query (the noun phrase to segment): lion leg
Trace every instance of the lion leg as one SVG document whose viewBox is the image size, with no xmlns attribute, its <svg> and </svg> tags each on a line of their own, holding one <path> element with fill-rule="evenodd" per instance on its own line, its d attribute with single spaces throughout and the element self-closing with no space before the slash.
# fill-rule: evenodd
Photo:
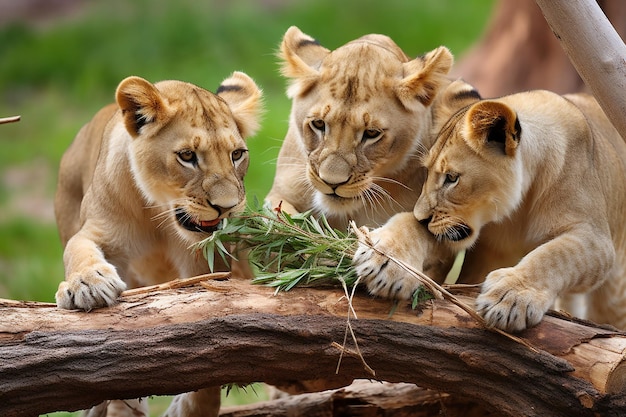
<svg viewBox="0 0 626 417">
<path fill-rule="evenodd" d="M 108 262 L 100 246 L 93 238 L 103 233 L 99 230 L 92 230 L 85 227 L 69 240 L 65 249 L 63 256 L 66 274 L 66 280 L 61 282 L 55 297 L 59 307 L 65 309 L 81 309 L 86 311 L 115 304 L 120 293 L 127 288 L 126 284 L 119 276 L 115 266 Z"/>
<path fill-rule="evenodd" d="M 221 388 L 217 386 L 203 389 L 178 395 L 173 399 L 170 405 L 162 417 L 209 417 L 218 416 L 221 402 Z"/>
<path fill-rule="evenodd" d="M 588 317 L 587 310 L 587 294 L 576 294 L 570 293 L 566 294 L 560 295 L 555 304 L 554 309 L 564 311 L 573 316 L 584 319 Z"/>
<path fill-rule="evenodd" d="M 483 316 L 488 326 L 511 332 L 520 331 L 533 326 L 540 322 L 547 310 L 552 307 L 559 295 L 571 292 L 587 292 L 592 291 L 605 282 L 611 271 L 615 257 L 615 250 L 610 235 L 601 233 L 591 225 L 581 225 L 548 241 L 527 254 L 515 267 L 496 269 L 488 274 L 483 284 L 481 293 L 476 300 L 476 311 Z M 590 319 L 597 319 L 592 314 Z"/>
<path fill-rule="evenodd" d="M 589 302 L 587 318 L 597 323 L 608 323 L 622 330 L 626 330 L 626 316 L 624 313 L 624 306 L 626 306 L 626 282 L 623 278 L 625 268 L 617 261 L 612 272 L 607 274 L 607 278 L 603 285 L 598 288 L 587 295 Z"/>
<path fill-rule="evenodd" d="M 83 417 L 148 417 L 149 415 L 147 399 L 142 398 L 141 399 L 121 400 L 117 400 L 105 401 L 83 413 Z"/>
</svg>

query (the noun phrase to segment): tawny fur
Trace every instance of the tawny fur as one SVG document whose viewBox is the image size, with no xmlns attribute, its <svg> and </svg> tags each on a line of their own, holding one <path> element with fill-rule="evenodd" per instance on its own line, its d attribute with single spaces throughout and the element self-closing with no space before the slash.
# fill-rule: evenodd
<svg viewBox="0 0 626 417">
<path fill-rule="evenodd" d="M 395 213 L 410 210 L 414 205 L 425 177 L 425 172 L 418 161 L 432 144 L 432 130 L 456 110 L 478 99 L 478 95 L 471 86 L 459 80 L 454 82 L 446 78 L 453 61 L 452 54 L 443 46 L 412 60 L 387 36 L 373 34 L 364 36 L 331 51 L 295 27 L 291 27 L 284 36 L 280 50 L 283 74 L 291 80 L 287 95 L 293 100 L 289 128 L 279 154 L 274 183 L 265 201 L 275 207 L 282 203 L 281 208 L 288 212 L 303 212 L 309 210 L 326 215 L 333 227 L 345 229 L 350 219 L 363 226 L 379 226 Z"/>
<path fill-rule="evenodd" d="M 419 161 L 432 145 L 437 128 L 457 110 L 480 98 L 474 88 L 461 80 L 452 81 L 446 78 L 454 59 L 446 47 L 440 47 L 412 60 L 388 37 L 376 34 L 366 35 L 331 51 L 295 27 L 291 27 L 285 34 L 280 47 L 281 71 L 290 81 L 287 94 L 292 100 L 289 128 L 279 154 L 273 186 L 266 198 L 266 203 L 290 213 L 309 211 L 325 215 L 333 227 L 346 230 L 351 219 L 361 226 L 375 227 L 384 223 L 395 213 L 412 210 L 426 175 Z M 287 388 L 292 392 L 340 386 L 350 381 L 306 381 Z M 446 262 L 426 265 L 426 269 L 450 269 L 449 251 L 443 247 L 446 256 L 439 257 Z M 421 234 L 426 246 L 435 241 L 423 226 L 418 224 L 414 232 Z"/>
<path fill-rule="evenodd" d="M 626 201 L 626 145 L 593 98 L 587 95 L 560 96 L 546 91 L 533 91 L 477 103 L 456 114 L 441 131 L 425 162 L 429 175 L 414 209 L 414 218 L 405 217 L 406 223 L 387 224 L 377 233 L 387 236 L 380 244 L 391 252 L 402 252 L 415 245 L 415 238 L 408 224 L 420 220 L 445 245 L 456 251 L 468 249 L 460 277 L 462 282 L 484 282 L 476 307 L 491 326 L 511 331 L 518 331 L 537 324 L 560 296 L 576 293 L 585 294 L 588 319 L 625 329 L 626 325 L 626 233 L 623 208 Z M 382 281 L 391 286 L 413 285 L 411 281 L 400 277 L 389 277 L 383 272 L 370 280 L 372 290 Z M 426 249 L 405 261 L 419 262 L 430 255 Z M 358 269 L 376 269 L 377 265 L 363 258 Z"/>
<path fill-rule="evenodd" d="M 116 103 L 103 108 L 79 133 L 61 160 L 55 210 L 59 231 L 64 247 L 65 280 L 60 285 L 55 297 L 60 308 L 89 310 L 114 304 L 119 294 L 128 287 L 153 284 L 209 272 L 207 261 L 190 247 L 208 236 L 221 220 L 245 207 L 243 179 L 248 167 L 248 154 L 244 138 L 255 133 L 259 125 L 261 91 L 247 75 L 236 72 L 222 83 L 216 95 L 194 85 L 178 81 L 165 81 L 154 84 L 138 77 L 129 77 L 121 82 L 116 93 Z M 167 413 L 171 417 L 192 409 L 199 410 L 195 415 L 216 415 L 219 405 L 219 387 L 209 388 L 203 397 L 197 393 L 180 396 Z M 132 416 L 132 408 L 118 404 L 107 411 L 117 415 L 124 409 Z M 198 403 L 195 398 L 216 397 L 218 401 Z M 106 404 L 92 413 L 107 413 Z"/>
</svg>

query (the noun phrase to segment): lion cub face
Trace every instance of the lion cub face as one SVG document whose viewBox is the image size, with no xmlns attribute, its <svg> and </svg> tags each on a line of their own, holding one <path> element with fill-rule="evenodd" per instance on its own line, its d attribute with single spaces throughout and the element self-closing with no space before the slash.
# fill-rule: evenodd
<svg viewBox="0 0 626 417">
<path fill-rule="evenodd" d="M 424 162 L 429 172 L 413 213 L 438 239 L 446 241 L 453 247 L 460 250 L 468 248 L 476 241 L 480 230 L 485 224 L 502 220 L 518 207 L 522 197 L 522 163 L 517 154 L 521 133 L 521 127 L 514 111 L 504 104 L 493 101 L 482 101 L 465 108 L 453 116 L 442 129 Z"/>
<path fill-rule="evenodd" d="M 132 172 L 136 183 L 149 205 L 161 210 L 164 224 L 171 218 L 178 235 L 190 242 L 197 242 L 204 234 L 214 232 L 220 225 L 221 220 L 242 209 L 245 204 L 243 179 L 248 167 L 248 152 L 244 138 L 255 133 L 258 128 L 260 90 L 246 74 L 236 72 L 222 84 L 215 95 L 196 86 L 178 81 L 164 81 L 154 85 L 138 77 L 130 77 L 121 82 L 116 93 L 116 100 L 122 112 L 125 128 L 131 138 L 130 153 Z"/>
<path fill-rule="evenodd" d="M 410 164 L 428 129 L 430 115 L 429 108 L 452 64 L 452 56 L 446 48 L 441 47 L 417 59 L 409 60 L 399 47 L 388 37 L 380 35 L 366 35 L 331 52 L 293 26 L 286 33 L 281 45 L 282 73 L 292 81 L 287 94 L 293 101 L 290 124 L 297 133 L 308 159 L 306 177 L 297 179 L 314 191 L 314 203 L 319 211 L 332 215 L 347 215 L 366 206 L 375 207 L 378 201 L 389 198 L 386 192 L 378 183 L 393 182 L 387 178 L 400 171 Z"/>
</svg>

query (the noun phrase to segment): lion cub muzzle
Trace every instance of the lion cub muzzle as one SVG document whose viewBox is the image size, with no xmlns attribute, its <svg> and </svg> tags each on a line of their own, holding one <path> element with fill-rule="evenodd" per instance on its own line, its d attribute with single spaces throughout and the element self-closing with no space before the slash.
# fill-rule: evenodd
<svg viewBox="0 0 626 417">
<path fill-rule="evenodd" d="M 348 183 L 352 175 L 352 166 L 344 159 L 336 155 L 331 155 L 324 160 L 320 165 L 318 174 L 320 179 L 329 187 L 334 190 L 341 185 Z"/>
<path fill-rule="evenodd" d="M 202 189 L 207 191 L 201 195 L 190 195 L 186 204 L 174 206 L 174 214 L 177 224 L 187 231 L 195 232 L 212 233 L 220 228 L 223 219 L 239 211 L 245 203 L 245 192 L 242 185 L 231 179 L 221 177 L 216 175 L 212 175 L 203 181 Z"/>
<path fill-rule="evenodd" d="M 424 219 L 417 220 L 432 233 L 439 241 L 446 240 L 453 242 L 460 242 L 472 236 L 474 232 L 471 227 L 461 222 L 454 222 L 447 218 L 441 218 L 434 221 L 432 215 Z"/>
<path fill-rule="evenodd" d="M 204 220 L 194 221 L 191 215 L 181 208 L 177 208 L 175 211 L 175 217 L 178 224 L 183 228 L 189 231 L 198 232 L 211 233 L 219 229 L 222 221 L 222 219 L 218 218 L 209 221 Z"/>
</svg>

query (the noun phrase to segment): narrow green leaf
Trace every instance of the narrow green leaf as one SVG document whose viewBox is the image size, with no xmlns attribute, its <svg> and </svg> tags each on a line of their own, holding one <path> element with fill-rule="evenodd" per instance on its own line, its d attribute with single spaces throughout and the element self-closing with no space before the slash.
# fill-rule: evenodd
<svg viewBox="0 0 626 417">
<path fill-rule="evenodd" d="M 215 272 L 214 267 L 214 257 L 215 253 L 214 246 L 214 241 L 209 241 L 206 246 L 205 249 L 204 254 L 207 260 L 209 268 L 212 273 Z"/>
<path fill-rule="evenodd" d="M 331 282 L 339 285 L 342 278 L 349 285 L 353 285 L 357 279 L 356 274 L 351 264 L 351 257 L 357 245 L 356 237 L 348 232 L 340 231 L 332 228 L 324 216 L 315 217 L 309 212 L 293 214 L 278 212 L 267 206 L 260 208 L 256 199 L 254 206 L 225 222 L 222 228 L 200 244 L 212 270 L 216 251 L 225 260 L 234 257 L 229 253 L 227 243 L 241 242 L 249 250 L 247 255 L 250 263 L 257 274 L 253 282 L 276 287 L 280 290 L 288 290 L 298 285 L 327 285 Z"/>
</svg>

